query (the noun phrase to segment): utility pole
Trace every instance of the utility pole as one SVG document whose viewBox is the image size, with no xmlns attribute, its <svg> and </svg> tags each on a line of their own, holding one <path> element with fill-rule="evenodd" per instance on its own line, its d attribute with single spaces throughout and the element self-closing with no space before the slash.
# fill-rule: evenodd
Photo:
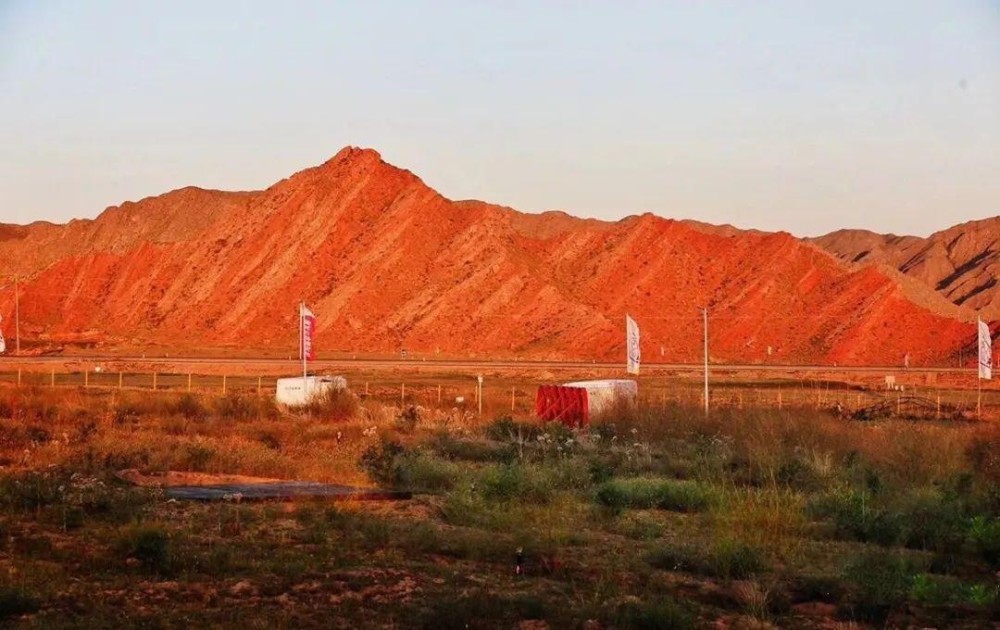
<svg viewBox="0 0 1000 630">
<path fill-rule="evenodd" d="M 709 352 L 707 306 L 703 309 L 704 343 L 704 409 L 707 417 L 709 413 Z"/>
<path fill-rule="evenodd" d="M 15 276 L 14 282 L 15 292 L 15 355 L 20 355 L 20 332 L 19 309 L 19 278 Z"/>
<path fill-rule="evenodd" d="M 478 414 L 480 418 L 482 417 L 483 403 L 483 390 L 482 386 L 483 384 L 484 378 L 481 374 L 477 376 L 477 392 Z"/>
</svg>

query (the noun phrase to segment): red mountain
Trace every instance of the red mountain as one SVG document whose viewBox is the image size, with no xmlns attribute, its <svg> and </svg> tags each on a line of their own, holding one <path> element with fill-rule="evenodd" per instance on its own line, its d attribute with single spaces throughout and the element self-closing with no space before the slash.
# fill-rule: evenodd
<svg viewBox="0 0 1000 630">
<path fill-rule="evenodd" d="M 23 276 L 22 329 L 29 340 L 90 337 L 121 348 L 161 343 L 172 351 L 228 347 L 295 351 L 297 302 L 304 299 L 318 316 L 319 352 L 387 353 L 404 347 L 416 352 L 466 356 L 619 359 L 624 352 L 624 315 L 630 312 L 640 323 L 646 360 L 695 361 L 701 356 L 700 306 L 709 305 L 713 359 L 728 361 L 898 363 L 906 352 L 914 363 L 944 361 L 973 338 L 970 313 L 891 269 L 845 264 L 816 246 L 783 233 L 771 234 L 669 220 L 646 214 L 612 222 L 585 220 L 555 212 L 533 215 L 476 201 L 448 201 L 411 173 L 386 164 L 375 151 L 345 148 L 323 165 L 297 173 L 263 191 L 231 193 L 188 188 L 108 209 L 94 220 L 0 227 L 0 277 Z M 12 304 L 4 299 L 0 314 L 11 316 Z"/>
</svg>

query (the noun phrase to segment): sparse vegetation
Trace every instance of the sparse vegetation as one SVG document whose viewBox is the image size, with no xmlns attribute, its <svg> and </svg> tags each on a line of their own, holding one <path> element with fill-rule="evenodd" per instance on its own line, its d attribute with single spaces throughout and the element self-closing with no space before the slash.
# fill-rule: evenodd
<svg viewBox="0 0 1000 630">
<path fill-rule="evenodd" d="M 397 409 L 339 396 L 302 410 L 278 410 L 269 401 L 249 395 L 146 394 L 0 388 L 0 620 L 23 618 L 35 626 L 191 625 L 328 625 L 331 605 L 347 626 L 508 627 L 527 621 L 577 628 L 589 620 L 606 628 L 691 628 L 726 619 L 733 625 L 812 626 L 839 622 L 884 625 L 987 625 L 1000 619 L 1000 596 L 994 576 L 1000 561 L 1000 506 L 996 460 L 1000 431 L 991 425 L 879 423 L 856 424 L 804 408 L 779 411 L 721 409 L 709 416 L 675 404 L 623 406 L 580 432 L 505 416 L 482 423 L 413 406 Z M 388 504 L 175 503 L 164 501 L 155 489 L 134 488 L 115 477 L 124 468 L 234 474 L 388 486 L 415 492 L 413 501 Z"/>
</svg>

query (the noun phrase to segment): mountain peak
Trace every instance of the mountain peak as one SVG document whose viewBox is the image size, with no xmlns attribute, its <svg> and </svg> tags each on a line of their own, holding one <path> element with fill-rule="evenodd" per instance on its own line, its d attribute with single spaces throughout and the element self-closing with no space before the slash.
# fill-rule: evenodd
<svg viewBox="0 0 1000 630">
<path fill-rule="evenodd" d="M 382 158 L 379 152 L 374 149 L 361 147 L 350 146 L 346 146 L 341 149 L 332 157 L 323 164 L 325 165 L 351 163 L 365 163 L 382 162 Z"/>
</svg>

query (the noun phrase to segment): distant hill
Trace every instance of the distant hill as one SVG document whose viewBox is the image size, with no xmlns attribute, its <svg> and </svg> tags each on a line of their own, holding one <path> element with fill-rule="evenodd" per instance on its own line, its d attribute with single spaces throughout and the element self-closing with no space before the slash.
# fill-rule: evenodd
<svg viewBox="0 0 1000 630">
<path fill-rule="evenodd" d="M 926 238 L 906 236 L 883 235 L 861 230 L 842 230 L 814 239 L 816 243 L 845 261 L 864 263 L 881 263 L 889 265 L 929 286 L 953 303 L 980 312 L 985 319 L 1000 319 L 1000 289 L 997 285 L 997 274 L 1000 269 L 1000 216 L 987 219 L 964 223 L 936 233 Z"/>
</svg>

